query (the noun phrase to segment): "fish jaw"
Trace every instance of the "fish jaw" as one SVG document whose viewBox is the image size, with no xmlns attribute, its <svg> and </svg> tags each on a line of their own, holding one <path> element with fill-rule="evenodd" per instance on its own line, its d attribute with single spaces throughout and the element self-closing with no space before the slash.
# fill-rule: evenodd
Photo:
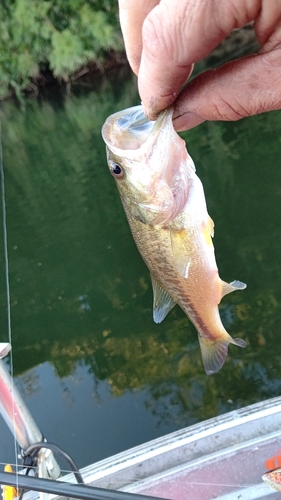
<svg viewBox="0 0 281 500">
<path fill-rule="evenodd" d="M 141 115 L 142 106 L 126 109 L 126 129 L 122 136 L 121 126 L 124 121 L 120 113 L 113 115 L 107 119 L 102 130 L 103 137 L 107 145 L 107 155 L 109 167 L 112 173 L 114 164 L 120 165 L 124 172 L 123 179 L 115 178 L 121 197 L 127 205 L 133 216 L 147 224 L 159 225 L 163 226 L 169 224 L 183 209 L 189 196 L 190 176 L 196 171 L 193 162 L 186 150 L 185 143 L 178 135 L 173 128 L 172 117 L 173 110 L 171 108 L 162 112 L 156 122 L 150 122 Z M 139 121 L 141 125 L 137 127 L 135 118 L 136 114 L 140 117 Z M 130 115 L 133 123 L 130 129 Z"/>
</svg>

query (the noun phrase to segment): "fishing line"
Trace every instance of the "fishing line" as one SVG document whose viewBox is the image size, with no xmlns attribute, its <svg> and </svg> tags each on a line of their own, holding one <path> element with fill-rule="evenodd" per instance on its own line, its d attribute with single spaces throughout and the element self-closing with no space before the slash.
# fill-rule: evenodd
<svg viewBox="0 0 281 500">
<path fill-rule="evenodd" d="M 8 341 L 12 347 L 11 315 L 10 293 L 9 272 L 8 242 L 7 233 L 7 224 L 6 207 L 5 188 L 5 184 L 3 162 L 2 135 L 2 125 L 0 121 L 0 165 L 1 187 L 2 212 L 3 234 L 4 257 L 5 267 L 6 300 L 7 306 L 7 319 L 8 337 Z M 16 437 L 15 415 L 14 398 L 14 390 L 13 367 L 13 354 L 11 349 L 10 354 L 10 369 L 12 381 L 12 393 L 11 391 L 12 399 L 13 426 L 14 448 L 15 452 L 16 472 L 18 469 L 18 453 Z"/>
</svg>

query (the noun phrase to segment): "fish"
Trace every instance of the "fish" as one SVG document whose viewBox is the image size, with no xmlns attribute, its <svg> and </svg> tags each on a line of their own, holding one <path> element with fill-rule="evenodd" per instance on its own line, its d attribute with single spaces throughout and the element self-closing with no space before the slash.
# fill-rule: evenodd
<svg viewBox="0 0 281 500">
<path fill-rule="evenodd" d="M 102 128 L 102 134 L 106 147 L 107 161 L 109 169 L 116 182 L 131 232 L 140 253 L 150 272 L 153 291 L 153 318 L 156 323 L 161 323 L 177 303 L 189 318 L 197 330 L 205 372 L 210 375 L 220 370 L 226 360 L 229 343 L 245 348 L 247 344 L 243 339 L 233 338 L 226 331 L 221 321 L 218 306 L 223 296 L 233 291 L 246 289 L 246 284 L 236 280 L 228 284 L 219 278 L 212 239 L 214 235 L 214 223 L 208 213 L 202 184 L 195 171 L 195 166 L 187 150 L 185 142 L 175 131 L 172 121 L 173 107 L 162 111 L 156 121 L 148 120 L 141 105 L 117 112 L 108 117 Z"/>
</svg>

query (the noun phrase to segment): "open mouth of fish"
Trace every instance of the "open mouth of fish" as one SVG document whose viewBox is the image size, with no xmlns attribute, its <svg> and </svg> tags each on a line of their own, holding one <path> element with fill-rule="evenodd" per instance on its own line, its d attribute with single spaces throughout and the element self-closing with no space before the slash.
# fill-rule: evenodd
<svg viewBox="0 0 281 500">
<path fill-rule="evenodd" d="M 155 123 L 155 121 L 150 121 L 145 114 L 141 105 L 139 105 L 116 113 L 110 116 L 104 125 L 102 132 L 103 138 L 108 147 L 112 150 L 112 148 L 124 151 L 125 150 L 137 150 L 146 142 L 149 137 L 153 136 L 152 131 L 155 130 L 155 134 L 161 129 L 162 125 L 168 114 L 173 112 L 171 108 L 162 113 Z"/>
</svg>

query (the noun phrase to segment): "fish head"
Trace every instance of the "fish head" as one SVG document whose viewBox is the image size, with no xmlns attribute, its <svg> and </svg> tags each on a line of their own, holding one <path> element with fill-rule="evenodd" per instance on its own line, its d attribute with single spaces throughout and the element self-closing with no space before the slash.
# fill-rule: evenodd
<svg viewBox="0 0 281 500">
<path fill-rule="evenodd" d="M 173 109 L 169 108 L 161 113 L 155 122 L 150 121 L 145 115 L 142 106 L 136 106 L 110 116 L 106 121 L 102 130 L 102 135 L 107 147 L 107 160 L 110 171 L 116 181 L 125 210 L 130 212 L 133 217 L 146 224 L 157 225 L 168 225 L 183 209 L 187 200 L 192 178 L 195 171 L 193 162 L 186 150 L 185 143 L 174 130 L 172 122 Z"/>
</svg>

